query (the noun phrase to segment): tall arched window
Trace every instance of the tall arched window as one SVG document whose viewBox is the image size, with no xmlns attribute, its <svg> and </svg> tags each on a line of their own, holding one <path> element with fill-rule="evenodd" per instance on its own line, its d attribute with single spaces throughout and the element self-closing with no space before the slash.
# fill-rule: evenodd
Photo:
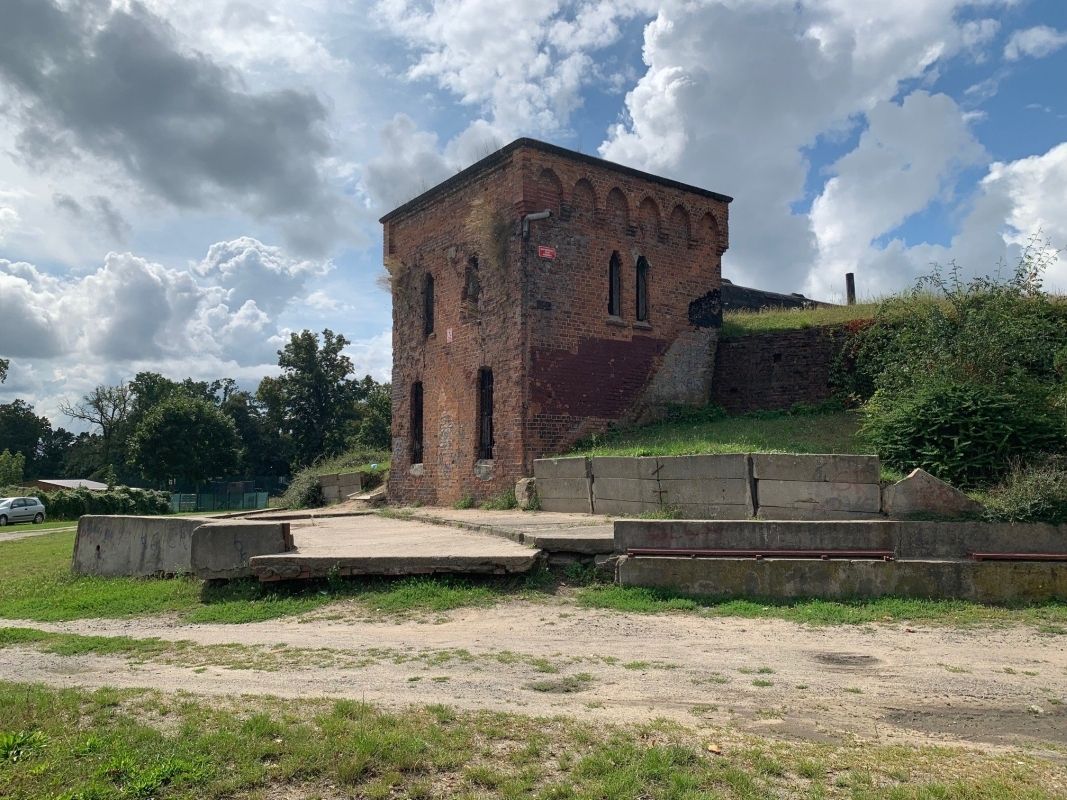
<svg viewBox="0 0 1067 800">
<path fill-rule="evenodd" d="M 410 403 L 411 423 L 411 464 L 423 464 L 424 453 L 423 383 L 416 382 L 411 385 Z"/>
<path fill-rule="evenodd" d="M 641 256 L 638 260 L 636 270 L 636 321 L 647 322 L 649 318 L 648 285 L 649 277 L 649 265 L 645 257 Z"/>
<path fill-rule="evenodd" d="M 494 444 L 493 408 L 494 404 L 494 389 L 493 372 L 491 368 L 481 368 L 478 375 L 479 379 L 479 391 L 478 414 L 479 421 L 478 452 L 478 459 L 492 459 Z"/>
<path fill-rule="evenodd" d="M 609 263 L 608 288 L 608 315 L 616 317 L 621 317 L 621 260 L 617 251 L 612 253 Z"/>
<path fill-rule="evenodd" d="M 423 294 L 424 314 L 424 335 L 428 336 L 434 332 L 434 279 L 431 273 L 427 273 L 424 280 Z"/>
</svg>

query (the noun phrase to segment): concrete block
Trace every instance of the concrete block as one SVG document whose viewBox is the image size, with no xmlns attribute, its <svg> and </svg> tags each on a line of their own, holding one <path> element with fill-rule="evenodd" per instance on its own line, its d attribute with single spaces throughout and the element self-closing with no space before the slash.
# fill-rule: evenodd
<svg viewBox="0 0 1067 800">
<path fill-rule="evenodd" d="M 292 539 L 287 522 L 228 520 L 203 524 L 193 531 L 191 539 L 191 571 L 198 577 L 204 579 L 229 579 L 252 576 L 248 561 L 255 556 L 287 552 L 292 549 Z"/>
<path fill-rule="evenodd" d="M 611 499 L 600 498 L 596 501 L 594 507 L 594 513 L 612 516 L 630 517 L 658 511 L 661 507 L 658 502 L 650 501 Z"/>
<path fill-rule="evenodd" d="M 339 486 L 343 495 L 362 492 L 362 475 L 358 472 L 349 472 L 347 473 L 339 473 L 337 477 Z"/>
<path fill-rule="evenodd" d="M 623 478 L 613 478 L 595 477 L 592 485 L 594 508 L 600 500 L 616 500 L 645 503 L 660 504 L 659 483 L 654 480 L 643 480 Z"/>
<path fill-rule="evenodd" d="M 521 509 L 526 510 L 533 508 L 537 502 L 536 483 L 536 478 L 521 478 L 516 483 L 515 492 L 517 507 Z"/>
<path fill-rule="evenodd" d="M 699 520 L 620 520 L 613 522 L 616 551 L 623 552 L 630 548 L 723 550 L 728 549 L 757 550 L 826 548 L 831 549 L 860 549 L 895 550 L 899 523 L 885 521 L 855 522 L 757 521 L 742 519 L 721 521 Z"/>
<path fill-rule="evenodd" d="M 759 479 L 757 483 L 757 505 L 760 509 L 765 506 L 781 508 L 809 508 L 817 506 L 823 511 L 851 511 L 877 513 L 881 510 L 881 492 L 878 483 L 850 483 L 811 481 Z"/>
<path fill-rule="evenodd" d="M 593 457 L 591 461 L 591 472 L 594 482 L 609 479 L 653 480 L 657 478 L 659 459 L 652 457 Z"/>
<path fill-rule="evenodd" d="M 673 506 L 679 506 L 689 504 L 714 505 L 743 505 L 749 507 L 749 513 L 751 517 L 751 483 L 746 479 L 710 479 L 663 480 L 658 483 L 663 503 Z"/>
<path fill-rule="evenodd" d="M 876 520 L 886 518 L 882 514 L 873 512 L 853 511 L 834 509 L 829 509 L 822 505 L 815 504 L 801 507 L 789 507 L 785 508 L 764 505 L 760 506 L 755 515 L 760 520 L 824 520 L 828 521 L 843 520 Z"/>
<path fill-rule="evenodd" d="M 902 480 L 883 490 L 883 511 L 891 516 L 902 517 L 919 514 L 946 517 L 974 516 L 982 511 L 982 506 L 959 490 L 918 467 Z"/>
<path fill-rule="evenodd" d="M 880 463 L 877 456 L 832 454 L 751 454 L 753 475 L 758 480 L 877 484 L 880 479 Z"/>
<path fill-rule="evenodd" d="M 716 504 L 712 505 L 677 503 L 671 503 L 671 508 L 677 511 L 679 519 L 694 520 L 747 520 L 753 516 L 751 505 Z"/>
<path fill-rule="evenodd" d="M 340 501 L 342 497 L 340 487 L 336 485 L 326 485 L 320 487 L 321 489 L 323 500 L 327 503 L 335 503 Z"/>
<path fill-rule="evenodd" d="M 339 477 L 337 473 L 332 473 L 330 474 L 325 474 L 319 475 L 317 479 L 319 486 L 323 488 L 330 487 L 335 487 L 339 485 Z"/>
<path fill-rule="evenodd" d="M 662 480 L 735 479 L 748 480 L 750 467 L 748 454 L 711 454 L 705 455 L 659 457 L 658 479 Z"/>
<path fill-rule="evenodd" d="M 585 478 L 591 477 L 589 459 L 585 457 L 538 459 L 534 461 L 534 473 L 536 479 Z"/>
<path fill-rule="evenodd" d="M 536 478 L 539 496 L 543 499 L 550 498 L 584 498 L 589 502 L 591 494 L 591 480 L 584 478 Z"/>
<path fill-rule="evenodd" d="M 540 506 L 542 511 L 547 511 L 563 513 L 571 513 L 592 514 L 592 506 L 590 500 L 587 498 L 540 498 Z"/>
<path fill-rule="evenodd" d="M 1067 570 L 1055 563 L 1023 562 L 904 561 L 788 559 L 715 559 L 623 557 L 619 559 L 617 574 L 620 585 L 668 589 L 694 595 L 787 599 L 814 597 L 828 599 L 871 598 L 897 596 L 931 599 L 961 599 L 985 603 L 1034 602 L 1067 598 Z"/>
<path fill-rule="evenodd" d="M 208 518 L 190 517 L 99 515 L 88 515 L 80 518 L 73 553 L 72 568 L 75 573 L 110 577 L 117 576 L 147 577 L 189 573 L 191 569 L 191 539 L 194 530 L 206 522 Z"/>
</svg>

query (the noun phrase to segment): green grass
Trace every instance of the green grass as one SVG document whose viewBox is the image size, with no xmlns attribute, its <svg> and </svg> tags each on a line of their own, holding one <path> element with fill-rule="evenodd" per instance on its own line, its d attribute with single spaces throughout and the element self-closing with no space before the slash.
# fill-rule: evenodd
<svg viewBox="0 0 1067 800">
<path fill-rule="evenodd" d="M 141 690 L 62 690 L 0 682 L 0 796 L 12 800 L 87 800 L 94 798 L 218 799 L 235 797 L 500 798 L 655 800 L 751 800 L 823 797 L 846 800 L 1044 800 L 1059 796 L 1054 786 L 1063 780 L 1063 767 L 1021 752 L 993 755 L 961 749 L 853 744 L 788 743 L 710 728 L 698 732 L 666 722 L 621 726 L 561 719 L 539 719 L 493 712 L 462 712 L 440 705 L 389 713 L 360 702 L 258 697 L 201 699 Z"/>
<path fill-rule="evenodd" d="M 26 523 L 10 524 L 0 528 L 0 535 L 13 533 L 36 532 L 61 528 L 71 528 L 77 526 L 77 520 L 65 520 L 51 519 L 39 524 Z"/>
<path fill-rule="evenodd" d="M 754 312 L 750 311 L 734 311 L 725 313 L 723 318 L 722 333 L 723 338 L 736 338 L 745 335 L 775 331 L 839 325 L 855 320 L 873 319 L 879 307 L 879 303 L 871 302 L 849 306 L 831 306 L 806 309 L 780 309 Z"/>
<path fill-rule="evenodd" d="M 704 419 L 697 413 L 682 415 L 678 418 L 640 427 L 624 428 L 593 437 L 579 445 L 571 455 L 618 456 L 686 455 L 716 453 L 777 452 L 806 453 L 869 453 L 874 451 L 857 436 L 860 420 L 858 412 L 833 410 L 808 413 L 761 413 L 730 417 L 709 413 Z"/>
<path fill-rule="evenodd" d="M 477 582 L 451 578 L 412 578 L 393 581 L 341 581 L 300 583 L 293 586 L 268 587 L 248 579 L 214 587 L 189 577 L 170 579 L 101 578 L 75 575 L 69 570 L 74 536 L 71 531 L 0 543 L 0 618 L 58 621 L 97 617 L 114 618 L 179 612 L 186 621 L 200 623 L 238 623 L 255 622 L 312 611 L 339 600 L 356 600 L 369 611 L 390 614 L 445 611 L 466 606 L 485 606 L 502 599 L 518 597 L 547 586 L 545 575 L 537 573 L 525 578 Z"/>
<path fill-rule="evenodd" d="M 986 605 L 960 600 L 929 600 L 898 598 L 847 601 L 809 600 L 731 599 L 711 597 L 694 597 L 657 589 L 611 585 L 596 585 L 579 589 L 575 602 L 586 607 L 637 613 L 687 612 L 716 617 L 775 618 L 814 625 L 866 624 L 884 622 L 920 621 L 959 626 L 995 623 L 1026 623 L 1049 635 L 1067 635 L 1067 603 L 1056 601 L 1012 608 Z"/>
</svg>

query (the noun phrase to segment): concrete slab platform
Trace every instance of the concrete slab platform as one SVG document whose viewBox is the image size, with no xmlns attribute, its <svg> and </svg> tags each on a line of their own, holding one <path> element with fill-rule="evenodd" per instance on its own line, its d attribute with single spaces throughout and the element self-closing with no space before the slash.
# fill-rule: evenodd
<svg viewBox="0 0 1067 800">
<path fill-rule="evenodd" d="M 295 520 L 290 524 L 296 551 L 253 557 L 250 561 L 251 572 L 262 581 L 321 578 L 331 574 L 346 576 L 391 576 L 437 574 L 505 574 L 525 572 L 534 566 L 540 554 L 538 550 L 502 538 L 418 521 L 362 515 L 356 516 Z"/>
<path fill-rule="evenodd" d="M 541 549 L 549 553 L 569 553 L 583 555 L 611 554 L 614 550 L 614 530 L 612 520 L 605 516 L 576 513 L 554 512 L 534 512 L 515 510 L 490 511 L 481 509 L 454 509 L 435 507 L 399 509 L 399 512 L 421 521 L 483 532 Z"/>
</svg>

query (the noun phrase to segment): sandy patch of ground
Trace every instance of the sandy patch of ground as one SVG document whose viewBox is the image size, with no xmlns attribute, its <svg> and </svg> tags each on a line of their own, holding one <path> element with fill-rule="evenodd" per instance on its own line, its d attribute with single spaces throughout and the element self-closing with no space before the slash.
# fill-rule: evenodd
<svg viewBox="0 0 1067 800">
<path fill-rule="evenodd" d="M 909 628 L 902 625 L 810 627 L 778 620 L 709 619 L 683 615 L 636 615 L 518 602 L 485 609 L 466 609 L 435 618 L 370 620 L 354 608 L 247 625 L 189 625 L 166 619 L 89 620 L 55 624 L 2 622 L 50 631 L 270 647 L 325 648 L 378 653 L 361 667 L 287 665 L 272 671 L 131 663 L 121 658 L 90 656 L 63 657 L 21 648 L 0 649 L 0 679 L 86 687 L 146 687 L 206 694 L 267 694 L 285 697 L 348 697 L 390 706 L 433 703 L 543 715 L 560 714 L 619 722 L 666 717 L 692 724 L 732 725 L 762 734 L 835 741 L 858 738 L 889 742 L 931 742 L 1038 747 L 1067 758 L 1067 639 L 1021 626 L 985 628 Z M 436 660 L 435 652 L 463 653 Z"/>
</svg>

